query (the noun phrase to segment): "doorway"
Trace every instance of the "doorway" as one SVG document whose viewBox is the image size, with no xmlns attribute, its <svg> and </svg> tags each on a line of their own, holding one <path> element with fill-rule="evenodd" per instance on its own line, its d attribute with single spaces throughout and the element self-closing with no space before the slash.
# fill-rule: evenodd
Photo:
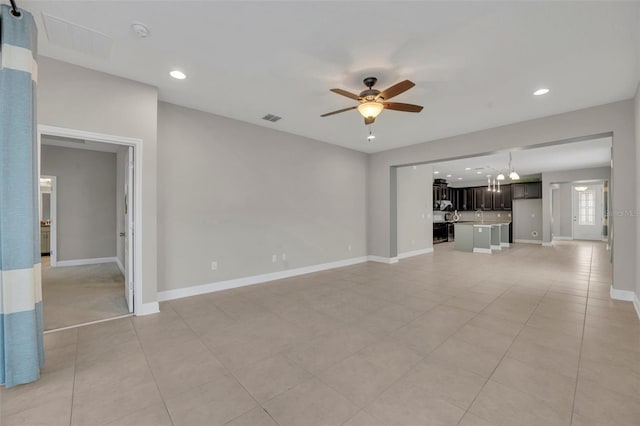
<svg viewBox="0 0 640 426">
<path fill-rule="evenodd" d="M 577 240 L 587 240 L 602 241 L 603 237 L 603 219 L 604 215 L 603 206 L 603 183 L 596 184 L 576 184 L 572 185 L 572 214 L 573 238 Z"/>
<path fill-rule="evenodd" d="M 140 312 L 142 292 L 140 267 L 141 245 L 134 236 L 135 224 L 141 221 L 140 198 L 141 171 L 136 166 L 141 165 L 141 145 L 139 140 L 46 126 L 38 126 L 38 159 L 43 183 L 40 202 L 41 225 L 49 225 L 49 255 L 42 258 L 43 271 L 42 283 L 45 330 L 65 328 L 115 318 Z M 67 167 L 62 163 L 61 173 L 52 173 L 56 150 L 59 161 L 76 161 Z M 104 175 L 104 170 L 110 168 L 110 175 Z M 107 162 L 102 165 L 98 160 Z M 43 249 L 46 242 L 43 237 Z"/>
</svg>

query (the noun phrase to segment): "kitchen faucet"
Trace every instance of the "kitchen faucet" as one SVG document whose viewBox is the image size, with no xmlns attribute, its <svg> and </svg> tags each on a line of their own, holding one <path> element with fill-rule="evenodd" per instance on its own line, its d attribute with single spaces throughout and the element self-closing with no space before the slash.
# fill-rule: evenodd
<svg viewBox="0 0 640 426">
<path fill-rule="evenodd" d="M 483 211 L 480 209 L 479 208 L 476 212 L 476 217 L 480 216 L 481 220 L 481 224 L 484 224 Z M 479 212 L 479 216 L 478 214 Z"/>
</svg>

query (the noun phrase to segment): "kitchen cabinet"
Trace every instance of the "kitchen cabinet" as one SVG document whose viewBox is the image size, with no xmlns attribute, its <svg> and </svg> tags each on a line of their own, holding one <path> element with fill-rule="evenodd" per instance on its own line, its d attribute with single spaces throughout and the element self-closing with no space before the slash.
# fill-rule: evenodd
<svg viewBox="0 0 640 426">
<path fill-rule="evenodd" d="M 474 200 L 473 210 L 492 210 L 493 207 L 492 192 L 488 191 L 486 187 L 477 187 L 473 188 Z"/>
<path fill-rule="evenodd" d="M 511 185 L 505 185 L 500 187 L 500 192 L 492 192 L 493 198 L 493 210 L 511 210 L 512 203 L 511 200 Z"/>
<path fill-rule="evenodd" d="M 434 210 L 440 210 L 440 205 L 442 200 L 449 200 L 448 193 L 447 185 L 445 180 L 440 179 L 435 179 L 433 183 L 433 206 Z"/>
<path fill-rule="evenodd" d="M 536 199 L 542 198 L 542 182 L 531 182 L 527 183 L 511 184 L 512 195 L 512 199 Z"/>
<path fill-rule="evenodd" d="M 463 210 L 467 211 L 471 211 L 474 210 L 474 192 L 472 188 L 464 188 L 463 196 L 464 196 L 463 206 Z"/>
</svg>

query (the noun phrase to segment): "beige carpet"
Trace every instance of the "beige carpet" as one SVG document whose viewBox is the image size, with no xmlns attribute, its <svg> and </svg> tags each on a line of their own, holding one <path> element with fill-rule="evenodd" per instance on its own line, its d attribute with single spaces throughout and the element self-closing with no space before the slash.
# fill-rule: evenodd
<svg viewBox="0 0 640 426">
<path fill-rule="evenodd" d="M 124 292 L 124 278 L 116 263 L 110 263 L 93 265 L 51 268 L 47 257 L 42 258 L 42 274 L 44 325 L 45 331 L 123 315 L 128 313 Z"/>
</svg>

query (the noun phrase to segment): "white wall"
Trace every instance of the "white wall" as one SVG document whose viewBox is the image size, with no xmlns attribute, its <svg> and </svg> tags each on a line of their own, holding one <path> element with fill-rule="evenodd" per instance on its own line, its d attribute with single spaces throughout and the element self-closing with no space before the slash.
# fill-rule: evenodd
<svg viewBox="0 0 640 426">
<path fill-rule="evenodd" d="M 41 172 L 45 175 L 56 176 L 56 200 L 57 238 L 56 257 L 58 261 L 111 257 L 116 256 L 116 155 L 112 153 L 60 147 L 56 146 L 42 145 L 41 154 Z"/>
<path fill-rule="evenodd" d="M 158 276 L 160 291 L 170 290 L 337 261 L 366 255 L 366 154 L 297 136 L 162 102 L 158 106 Z M 215 272 L 210 269 L 213 260 L 219 265 Z M 275 253 L 278 262 L 271 263 Z"/>
<path fill-rule="evenodd" d="M 398 254 L 433 248 L 432 217 L 433 203 L 432 198 L 432 185 L 433 177 L 431 165 L 421 165 L 414 167 L 403 167 L 397 169 L 397 228 Z"/>
<path fill-rule="evenodd" d="M 156 146 L 157 122 L 157 89 L 147 85 L 40 56 L 38 60 L 38 123 L 48 125 L 94 132 L 142 139 L 143 143 L 142 211 L 143 223 L 138 235 L 142 237 L 143 251 L 142 259 L 143 287 L 143 303 L 156 302 L 157 277 L 156 204 L 157 159 Z"/>
<path fill-rule="evenodd" d="M 472 157 L 498 151 L 507 151 L 515 147 L 535 146 L 556 141 L 576 140 L 575 138 L 613 133 L 613 159 L 615 163 L 612 182 L 612 208 L 622 211 L 634 211 L 636 207 L 636 183 L 628 176 L 636 176 L 636 168 L 633 101 L 628 100 L 528 121 L 373 154 L 369 156 L 368 195 L 368 250 L 370 255 L 388 257 L 393 245 L 391 241 L 390 193 L 389 188 L 391 167 L 426 162 L 435 162 L 458 157 Z M 635 287 L 636 263 L 636 217 L 630 216 L 616 218 L 616 226 L 626 230 L 617 234 L 614 243 L 614 288 L 630 290 Z"/>
<path fill-rule="evenodd" d="M 116 163 L 117 167 L 116 184 L 116 225 L 118 238 L 116 246 L 116 255 L 123 269 L 125 264 L 124 255 L 124 249 L 125 239 L 119 236 L 121 232 L 125 232 L 124 209 L 124 194 L 125 162 L 125 156 L 128 149 L 127 147 L 120 147 L 116 153 Z"/>
</svg>

